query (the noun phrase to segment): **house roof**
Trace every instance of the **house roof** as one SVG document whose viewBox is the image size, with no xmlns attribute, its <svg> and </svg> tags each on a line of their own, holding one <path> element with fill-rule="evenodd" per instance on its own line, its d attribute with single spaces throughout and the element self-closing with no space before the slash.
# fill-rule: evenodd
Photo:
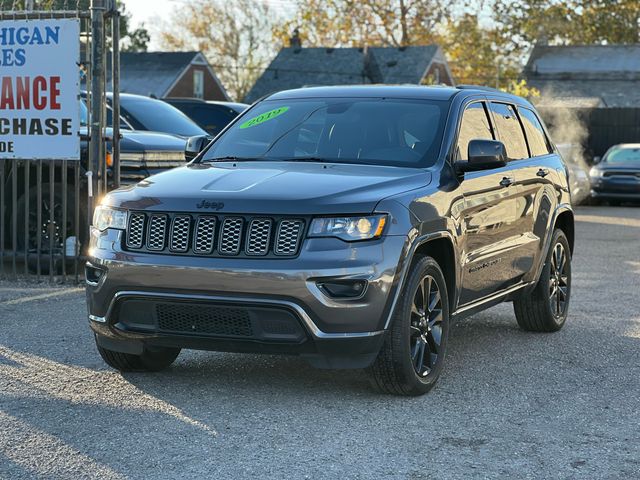
<svg viewBox="0 0 640 480">
<path fill-rule="evenodd" d="M 429 66 L 439 52 L 439 48 L 436 44 L 426 46 L 413 46 L 405 47 L 400 49 L 396 48 L 372 47 L 370 50 L 374 55 L 378 68 L 382 75 L 382 83 L 389 84 L 412 83 L 420 83 L 426 72 Z M 438 59 L 444 62 L 444 57 Z"/>
<path fill-rule="evenodd" d="M 549 79 L 553 78 L 582 80 L 587 79 L 598 80 L 604 78 L 610 80 L 617 79 L 621 80 L 640 79 L 640 44 L 626 45 L 548 46 L 535 46 L 524 71 L 528 76 Z"/>
<path fill-rule="evenodd" d="M 628 45 L 555 46 L 535 46 L 522 74 L 529 85 L 541 91 L 542 95 L 540 100 L 535 102 L 539 105 L 552 99 L 561 99 L 565 105 L 583 106 L 627 107 L 640 106 L 640 44 Z"/>
<path fill-rule="evenodd" d="M 202 53 L 193 51 L 185 52 L 124 52 L 120 54 L 120 91 L 124 93 L 133 93 L 147 96 L 153 95 L 159 98 L 166 96 L 188 67 L 192 64 L 206 65 L 226 97 L 226 92 Z"/>
<path fill-rule="evenodd" d="M 282 49 L 274 59 L 246 96 L 245 101 L 252 102 L 265 95 L 278 91 L 315 85 L 347 85 L 381 83 L 420 83 L 432 62 L 436 60 L 445 62 L 437 45 L 398 48 L 387 47 L 357 48 L 326 48 L 322 47 L 306 48 L 287 47 Z"/>
</svg>

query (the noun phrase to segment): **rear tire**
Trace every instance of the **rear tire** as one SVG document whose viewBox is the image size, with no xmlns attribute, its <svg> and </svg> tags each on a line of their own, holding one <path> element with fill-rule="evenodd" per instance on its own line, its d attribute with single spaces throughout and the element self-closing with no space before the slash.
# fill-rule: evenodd
<svg viewBox="0 0 640 480">
<path fill-rule="evenodd" d="M 374 386 L 383 393 L 410 396 L 425 394 L 434 386 L 442 370 L 446 352 L 449 324 L 449 306 L 445 278 L 437 262 L 431 257 L 419 256 L 413 264 L 394 311 L 390 329 L 386 333 L 383 345 L 376 359 L 370 369 L 370 373 Z"/>
<path fill-rule="evenodd" d="M 151 347 L 145 346 L 142 354 L 140 355 L 118 352 L 106 349 L 96 344 L 99 353 L 105 362 L 114 369 L 124 372 L 143 371 L 160 371 L 169 367 L 175 360 L 178 356 L 181 350 L 180 348 L 157 347 Z"/>
<path fill-rule="evenodd" d="M 571 253 L 568 241 L 564 232 L 559 229 L 554 229 L 551 243 L 539 281 L 531 293 L 516 298 L 513 303 L 515 315 L 519 326 L 524 330 L 534 332 L 552 332 L 560 330 L 566 321 L 571 291 Z"/>
</svg>

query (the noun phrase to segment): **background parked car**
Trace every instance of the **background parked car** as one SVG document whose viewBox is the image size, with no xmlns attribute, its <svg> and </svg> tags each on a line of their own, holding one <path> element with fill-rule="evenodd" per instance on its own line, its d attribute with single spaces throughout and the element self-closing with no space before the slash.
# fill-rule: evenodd
<svg viewBox="0 0 640 480">
<path fill-rule="evenodd" d="M 596 156 L 595 165 L 590 169 L 591 189 L 591 196 L 596 201 L 605 200 L 615 205 L 625 201 L 640 201 L 640 143 L 635 144 L 619 144 L 610 148 L 601 159 Z"/>
<path fill-rule="evenodd" d="M 172 105 L 180 110 L 207 132 L 210 136 L 215 136 L 229 123 L 239 114 L 248 108 L 249 104 L 217 101 L 205 101 L 200 99 L 190 98 L 163 98 L 164 101 Z"/>
<path fill-rule="evenodd" d="M 120 103 L 121 129 L 158 132 L 175 135 L 185 139 L 192 136 L 207 134 L 204 130 L 178 109 L 160 100 L 140 95 L 120 93 Z M 110 91 L 107 95 L 107 125 L 111 126 L 113 121 L 111 108 L 112 100 L 112 95 Z"/>
</svg>

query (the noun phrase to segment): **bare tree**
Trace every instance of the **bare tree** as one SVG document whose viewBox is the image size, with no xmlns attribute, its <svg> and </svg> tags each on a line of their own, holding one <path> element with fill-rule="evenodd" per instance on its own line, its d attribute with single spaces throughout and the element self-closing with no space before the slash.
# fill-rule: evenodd
<svg viewBox="0 0 640 480">
<path fill-rule="evenodd" d="M 236 0 L 232 2 L 221 0 L 188 0 L 175 10 L 171 22 L 163 25 L 160 34 L 163 47 L 173 50 L 198 50 L 203 52 L 212 65 L 231 97 L 241 101 L 274 55 L 272 37 L 273 18 L 267 3 L 245 0 Z"/>
<path fill-rule="evenodd" d="M 451 11 L 454 0 L 298 0 L 295 17 L 277 26 L 274 30 L 275 36 L 285 42 L 293 28 L 298 27 L 304 43 L 308 45 L 337 47 L 342 46 L 361 46 L 368 45 L 397 47 L 433 43 L 438 42 L 442 33 L 442 24 Z"/>
</svg>

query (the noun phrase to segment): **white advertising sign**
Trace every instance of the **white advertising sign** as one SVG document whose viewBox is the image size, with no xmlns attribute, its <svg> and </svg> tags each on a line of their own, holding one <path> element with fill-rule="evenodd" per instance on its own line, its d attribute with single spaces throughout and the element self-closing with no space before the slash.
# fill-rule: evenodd
<svg viewBox="0 0 640 480">
<path fill-rule="evenodd" d="M 79 19 L 48 19 L 41 20 L 0 21 L 0 158 L 31 159 L 63 159 L 80 160 L 79 120 L 79 103 L 78 99 L 80 78 L 79 61 Z"/>
</svg>

